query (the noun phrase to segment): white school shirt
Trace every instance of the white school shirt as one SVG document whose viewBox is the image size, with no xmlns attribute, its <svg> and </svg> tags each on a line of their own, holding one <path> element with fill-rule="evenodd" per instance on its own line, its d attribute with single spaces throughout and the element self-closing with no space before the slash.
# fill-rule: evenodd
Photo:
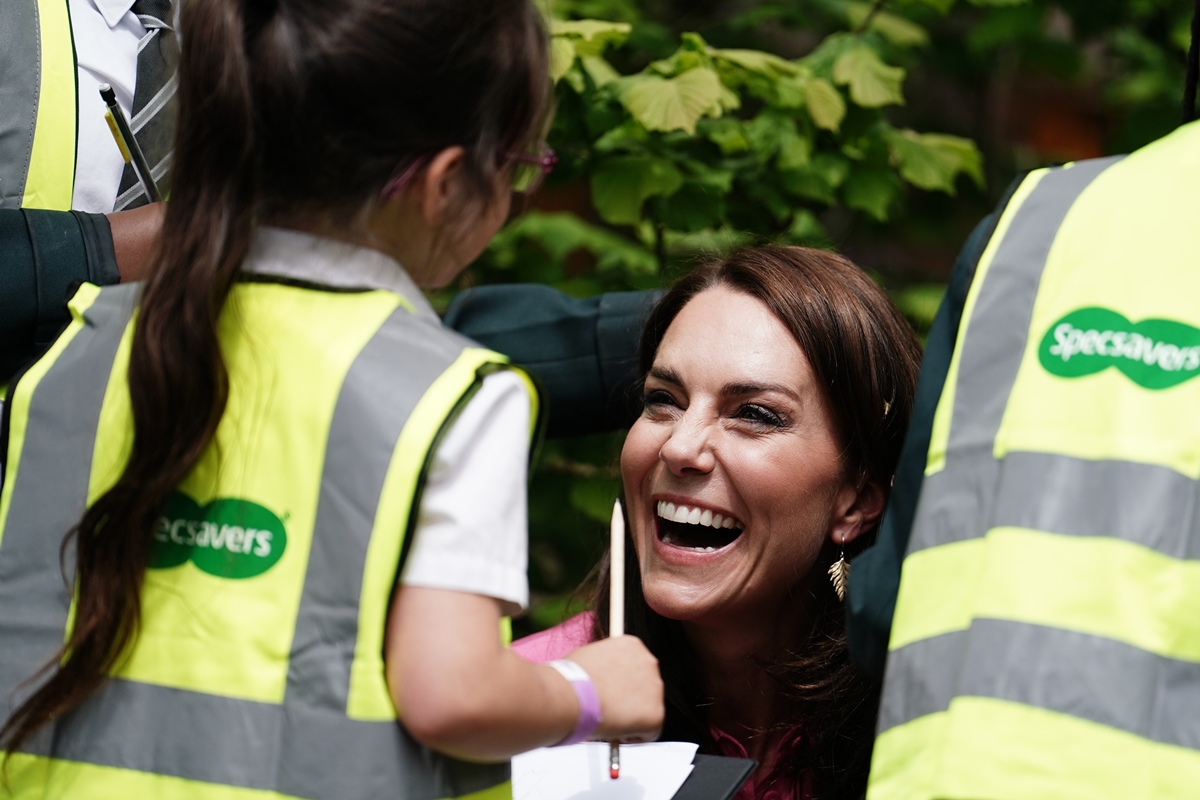
<svg viewBox="0 0 1200 800">
<path fill-rule="evenodd" d="M 526 477 L 529 454 L 530 401 L 522 379 L 506 369 L 486 376 L 479 390 L 455 420 L 435 452 L 421 500 L 414 539 L 400 577 L 401 584 L 467 592 L 501 600 L 505 614 L 512 614 L 528 606 Z M 243 269 L 248 272 L 344 288 L 378 288 L 397 292 L 411 303 L 418 317 L 441 328 L 440 319 L 400 264 L 381 252 L 299 232 L 261 227 Z"/>
<path fill-rule="evenodd" d="M 77 104 L 78 108 L 76 166 L 72 209 L 94 213 L 109 213 L 113 211 L 124 166 L 124 161 L 105 119 L 106 107 L 99 94 L 99 86 L 106 82 L 113 87 L 118 103 L 128 119 L 130 118 L 136 79 L 139 43 L 148 35 L 146 30 L 131 9 L 134 0 L 69 0 L 69 11 L 77 63 Z"/>
</svg>

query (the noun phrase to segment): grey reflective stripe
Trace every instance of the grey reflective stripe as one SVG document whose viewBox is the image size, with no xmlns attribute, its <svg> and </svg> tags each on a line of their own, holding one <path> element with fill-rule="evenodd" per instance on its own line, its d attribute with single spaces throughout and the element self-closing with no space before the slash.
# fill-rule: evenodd
<svg viewBox="0 0 1200 800">
<path fill-rule="evenodd" d="M 0 209 L 21 207 L 32 151 L 40 85 L 40 42 L 37 0 L 4 0 L 0 5 L 0 80 Z"/>
<path fill-rule="evenodd" d="M 976 538 L 997 527 L 1018 527 L 1066 535 L 1120 538 L 1177 559 L 1200 559 L 1200 483 L 1171 469 L 1156 465 L 1122 461 L 1094 461 L 1062 455 L 1013 451 L 1001 461 L 982 457 L 926 477 L 922 500 L 925 524 L 938 530 L 939 545 Z"/>
<path fill-rule="evenodd" d="M 958 679 L 962 672 L 962 662 L 967 641 L 967 631 L 957 631 L 923 639 L 890 652 L 887 659 L 877 727 L 878 734 L 915 719 L 947 709 L 951 700 L 959 694 Z"/>
<path fill-rule="evenodd" d="M 320 800 L 431 800 L 468 794 L 501 784 L 509 778 L 508 764 L 479 765 L 448 759 L 415 743 L 397 723 L 350 720 L 346 715 L 364 569 L 377 506 L 400 434 L 420 398 L 470 342 L 398 307 L 355 358 L 340 389 L 330 429 L 310 553 L 294 634 L 283 704 L 255 702 L 116 679 L 76 711 L 46 729 L 25 749 L 52 757 Z M 27 442 L 63 446 L 19 464 L 18 481 L 25 479 L 27 464 L 77 467 L 82 483 L 68 486 L 80 503 L 64 515 L 67 529 L 82 516 L 97 422 L 113 358 L 103 361 L 98 391 L 79 396 L 77 363 L 64 361 L 74 342 L 42 381 L 54 376 L 71 389 L 55 393 L 62 403 L 39 426 L 31 413 Z M 70 599 L 59 576 L 57 553 L 61 536 L 42 536 L 40 561 L 19 564 L 26 585 L 56 592 L 54 606 L 45 600 L 35 606 L 16 590 L 0 604 L 0 641 L 15 642 L 30 637 L 4 609 L 19 609 L 22 623 L 51 606 L 55 612 L 38 625 L 42 643 L 35 660 L 25 659 L 5 673 L 1 689 L 26 678 L 60 647 Z M 56 442 L 58 421 L 71 418 L 82 406 L 90 411 L 90 438 Z M 50 482 L 53 497 L 22 497 L 23 481 L 14 493 L 35 516 L 61 504 L 63 487 Z M 28 542 L 11 547 L 7 535 L 0 548 L 0 567 L 11 553 L 36 549 Z M 111 295 L 129 293 L 124 288 L 102 290 L 97 307 Z M 102 329 L 119 341 L 124 325 Z"/>
<path fill-rule="evenodd" d="M 507 765 L 453 764 L 411 741 L 396 723 L 353 721 L 340 713 L 296 703 L 273 705 L 115 679 L 68 718 L 41 732 L 31 751 L 49 755 L 62 759 L 175 776 L 208 783 L 279 792 L 293 796 L 326 800 L 446 798 L 497 785 L 508 779 Z"/>
<path fill-rule="evenodd" d="M 430 326 L 399 307 L 357 357 L 346 375 L 331 423 L 309 563 L 297 619 L 286 701 L 344 710 L 347 704 L 363 572 L 374 519 L 362 510 L 377 508 L 396 441 L 416 404 L 435 380 L 462 351 L 461 343 L 449 348 L 450 339 L 441 339 L 438 346 L 419 345 L 421 332 Z M 403 369 L 396 369 L 399 353 L 404 353 Z"/>
<path fill-rule="evenodd" d="M 305 725 L 295 726 L 288 740 L 303 739 L 279 777 L 278 790 L 288 794 L 327 798 L 422 797 L 437 798 L 467 794 L 508 780 L 507 766 L 467 765 L 416 747 L 395 724 L 351 722 L 345 719 L 357 628 L 362 578 L 374 519 L 361 510 L 377 508 L 397 439 L 420 398 L 461 352 L 467 341 L 439 329 L 438 335 L 430 337 L 431 323 L 399 307 L 357 357 L 343 383 L 330 429 L 311 553 L 296 625 L 284 707 L 292 717 L 310 716 Z M 372 767 L 369 775 L 328 769 L 328 761 L 311 755 L 331 748 Z"/>
<path fill-rule="evenodd" d="M 890 655 L 887 677 L 889 691 L 885 693 L 880 712 L 880 732 L 919 717 L 948 709 L 955 697 L 971 696 L 1001 699 L 1074 716 L 1165 744 L 1200 749 L 1200 664 L 1163 657 L 1117 641 L 1077 632 L 994 619 L 976 619 L 969 630 L 946 634 L 904 646 Z"/>
<path fill-rule="evenodd" d="M 983 535 L 978 520 L 987 518 L 996 475 L 982 461 L 991 460 L 994 441 L 1024 354 L 1033 307 L 1048 253 L 1065 216 L 1081 192 L 1101 173 L 1122 156 L 1074 163 L 1070 168 L 1055 168 L 1047 172 L 1016 211 L 984 277 L 970 317 L 960 355 L 944 473 L 972 467 L 982 483 L 962 488 L 965 494 L 955 499 L 937 496 L 934 483 L 927 478 L 915 517 L 909 553 L 948 541 Z"/>
<path fill-rule="evenodd" d="M 84 315 L 85 323 L 34 388 L 29 408 L 28 429 L 13 478 L 16 482 L 0 545 L 0 658 L 0 709 L 5 717 L 29 692 L 10 693 L 60 650 L 71 598 L 64 582 L 59 559 L 62 540 L 84 513 L 99 415 L 116 352 L 137 298 L 137 285 L 127 285 L 103 291 Z M 21 388 L 19 382 L 9 397 Z"/>
</svg>

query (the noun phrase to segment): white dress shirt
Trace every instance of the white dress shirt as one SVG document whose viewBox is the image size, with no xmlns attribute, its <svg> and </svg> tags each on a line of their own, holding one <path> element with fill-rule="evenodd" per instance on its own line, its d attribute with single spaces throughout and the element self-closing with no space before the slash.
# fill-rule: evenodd
<svg viewBox="0 0 1200 800">
<path fill-rule="evenodd" d="M 415 536 L 400 578 L 402 584 L 466 592 L 497 598 L 509 615 L 528 605 L 527 558 L 527 478 L 531 409 L 524 383 L 507 369 L 486 376 L 481 387 L 454 422 L 435 452 L 421 502 Z M 243 270 L 343 288 L 372 288 L 392 290 L 408 300 L 419 317 L 440 328 L 441 320 L 398 262 L 380 252 L 298 232 L 272 228 L 259 228 Z"/>
<path fill-rule="evenodd" d="M 106 107 L 99 95 L 99 84 L 110 83 L 126 116 L 130 119 L 136 78 L 139 43 L 148 33 L 130 9 L 134 0 L 69 0 L 69 10 L 77 61 L 78 97 L 78 130 L 75 179 L 72 208 L 93 213 L 112 213 L 124 166 L 124 161 L 105 120 Z"/>
</svg>

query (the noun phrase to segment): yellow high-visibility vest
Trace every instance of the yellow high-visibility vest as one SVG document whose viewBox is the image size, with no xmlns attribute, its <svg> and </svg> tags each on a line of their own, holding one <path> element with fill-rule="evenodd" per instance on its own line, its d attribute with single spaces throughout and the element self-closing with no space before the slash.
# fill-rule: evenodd
<svg viewBox="0 0 1200 800">
<path fill-rule="evenodd" d="M 1200 379 L 1200 125 L 1193 124 L 1123 159 L 1101 159 L 1034 171 L 1017 188 L 979 262 L 932 430 L 925 477 L 897 597 L 868 800 L 1026 800 L 1200 797 Z"/>
<path fill-rule="evenodd" d="M 0 107 L 0 208 L 71 209 L 76 161 L 77 115 L 77 71 L 67 0 L 5 0 L 0 5 L 0 69 L 5 91 Z"/>
<path fill-rule="evenodd" d="M 235 285 L 218 330 L 231 386 L 227 407 L 209 452 L 172 495 L 154 533 L 154 551 L 143 584 L 140 634 L 106 686 L 73 713 L 55 721 L 9 762 L 8 787 L 14 798 L 169 798 L 177 800 L 509 798 L 508 765 L 469 764 L 441 756 L 414 742 L 400 725 L 386 685 L 383 658 L 385 622 L 395 582 L 416 522 L 421 486 L 439 439 L 488 372 L 509 368 L 505 358 L 415 315 L 405 299 L 390 291 L 328 291 L 256 279 Z M 138 285 L 101 289 L 85 284 L 70 304 L 74 320 L 53 347 L 12 386 L 7 468 L 0 497 L 0 695 L 4 702 L 60 648 L 71 618 L 72 595 L 60 572 L 59 551 L 64 535 L 119 476 L 131 450 L 132 420 L 127 377 Z M 523 372 L 525 378 L 537 412 L 537 392 Z"/>
</svg>

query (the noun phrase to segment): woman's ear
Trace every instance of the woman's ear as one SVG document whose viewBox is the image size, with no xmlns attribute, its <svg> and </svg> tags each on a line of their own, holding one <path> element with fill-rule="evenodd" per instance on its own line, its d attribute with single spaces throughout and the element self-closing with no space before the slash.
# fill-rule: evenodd
<svg viewBox="0 0 1200 800">
<path fill-rule="evenodd" d="M 882 487 L 874 481 L 868 480 L 860 486 L 849 484 L 839 493 L 834 517 L 830 527 L 830 539 L 836 545 L 843 546 L 848 544 L 875 527 L 883 512 L 886 504 L 886 494 Z"/>
<path fill-rule="evenodd" d="M 437 229 L 446 221 L 446 214 L 456 202 L 460 194 L 465 152 L 461 146 L 453 146 L 438 152 L 431 160 L 421 175 L 421 179 L 414 188 L 414 196 L 424 221 L 430 228 Z"/>
</svg>

